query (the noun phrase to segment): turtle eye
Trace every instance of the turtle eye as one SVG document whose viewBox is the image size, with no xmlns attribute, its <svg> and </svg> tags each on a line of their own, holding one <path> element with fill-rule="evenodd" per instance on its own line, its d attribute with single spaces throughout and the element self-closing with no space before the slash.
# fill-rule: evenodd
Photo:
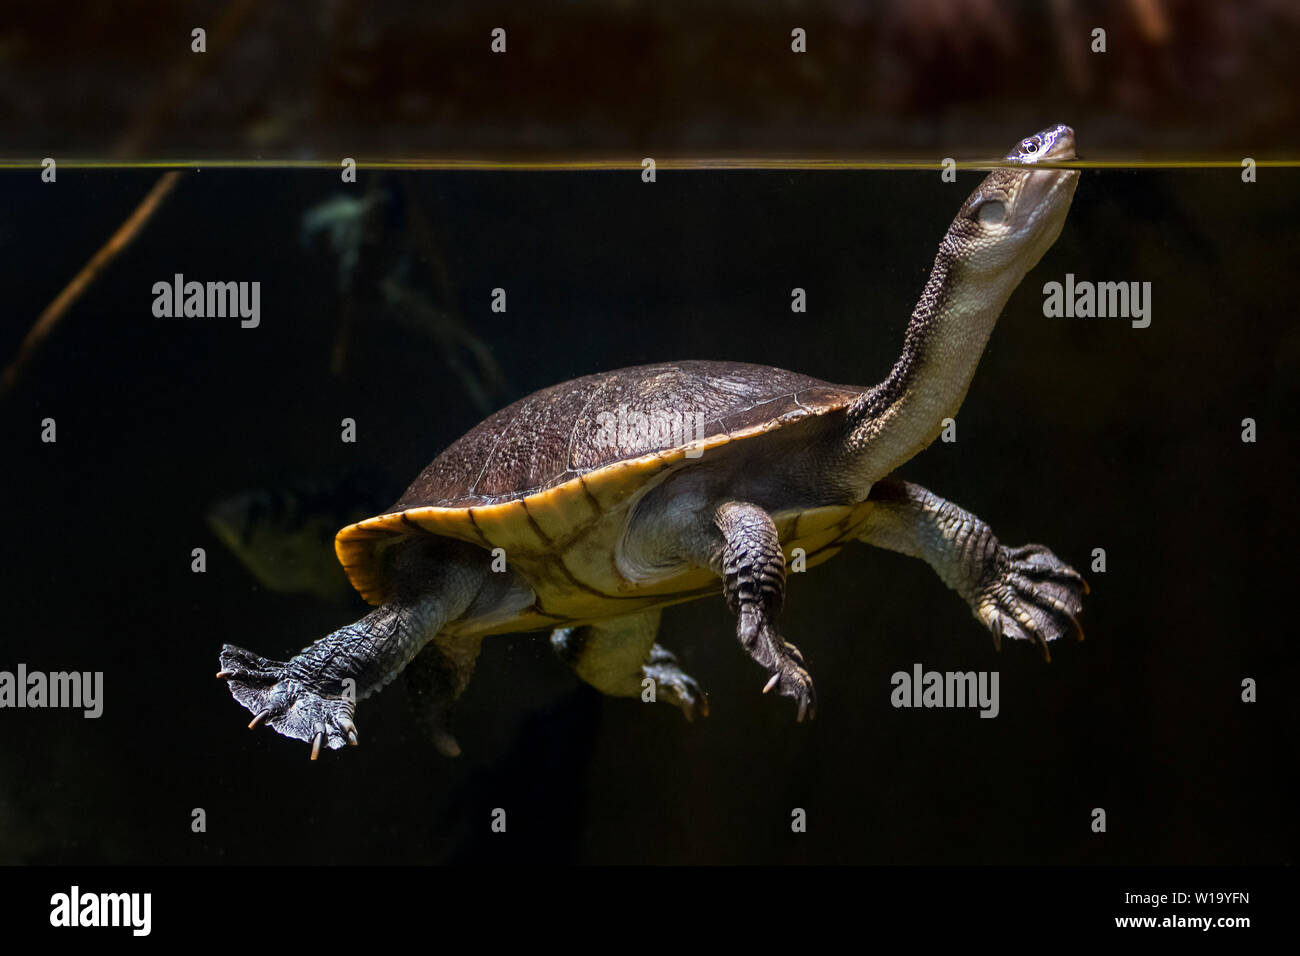
<svg viewBox="0 0 1300 956">
<path fill-rule="evenodd" d="M 983 202 L 974 211 L 975 217 L 981 224 L 992 225 L 999 225 L 1004 221 L 1006 214 L 1006 208 L 1004 203 L 998 200 L 991 199 Z"/>
</svg>

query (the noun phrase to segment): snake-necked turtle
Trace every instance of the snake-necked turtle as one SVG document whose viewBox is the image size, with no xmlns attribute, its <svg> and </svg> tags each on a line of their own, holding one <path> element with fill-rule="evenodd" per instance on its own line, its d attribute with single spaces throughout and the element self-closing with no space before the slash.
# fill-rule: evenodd
<svg viewBox="0 0 1300 956">
<path fill-rule="evenodd" d="M 661 607 L 722 592 L 736 619 L 740 644 L 769 674 L 764 688 L 795 699 L 800 719 L 815 708 L 814 690 L 804 659 L 778 628 L 788 559 L 797 547 L 811 568 L 855 539 L 924 559 L 995 635 L 1046 643 L 1075 632 L 1086 586 L 1081 576 L 1041 545 L 1006 548 L 981 519 L 891 473 L 937 437 L 944 419 L 956 414 L 998 315 L 1020 280 L 1057 238 L 1078 182 L 1075 170 L 1033 168 L 1036 161 L 1074 158 L 1073 132 L 1059 125 L 1022 141 L 1006 158 L 1024 165 L 994 169 L 972 193 L 947 231 L 907 331 L 903 352 L 884 382 L 869 388 L 835 385 L 778 368 L 706 360 L 647 365 L 579 378 L 536 392 L 489 417 L 440 454 L 388 511 L 341 529 L 335 552 L 356 589 L 377 609 L 281 663 L 228 644 L 221 650 L 221 673 L 237 700 L 280 734 L 333 748 L 357 742 L 354 704 L 409 667 L 440 750 L 455 754 L 458 746 L 445 729 L 448 706 L 467 686 L 483 637 L 495 633 L 543 630 L 580 677 L 609 695 L 636 696 L 652 678 L 658 695 L 690 715 L 707 712 L 707 697 L 656 639 Z"/>
</svg>

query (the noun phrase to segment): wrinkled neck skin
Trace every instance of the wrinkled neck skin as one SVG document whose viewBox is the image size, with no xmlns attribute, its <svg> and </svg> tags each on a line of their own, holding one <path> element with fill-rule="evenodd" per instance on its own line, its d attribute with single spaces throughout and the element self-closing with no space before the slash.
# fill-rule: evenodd
<svg viewBox="0 0 1300 956">
<path fill-rule="evenodd" d="M 964 273 L 951 236 L 944 238 L 928 281 L 909 322 L 903 352 L 886 378 L 849 407 L 850 472 L 855 490 L 864 497 L 870 486 L 930 444 L 941 433 L 944 419 L 957 415 L 999 314 L 1028 269 L 1014 269 L 976 281 Z"/>
</svg>

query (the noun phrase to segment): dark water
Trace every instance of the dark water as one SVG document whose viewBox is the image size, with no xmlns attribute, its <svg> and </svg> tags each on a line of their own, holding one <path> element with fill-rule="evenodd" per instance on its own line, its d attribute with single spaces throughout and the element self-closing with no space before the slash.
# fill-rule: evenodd
<svg viewBox="0 0 1300 956">
<path fill-rule="evenodd" d="M 778 365 L 833 381 L 873 384 L 890 368 L 939 240 L 976 176 L 945 186 L 934 173 L 674 173 L 647 187 L 634 173 L 423 173 L 385 182 L 401 197 L 381 214 L 354 283 L 344 366 L 331 369 L 344 310 L 338 257 L 299 238 L 305 210 L 347 189 L 328 173 L 189 173 L 136 242 L 85 292 L 0 409 L 5 555 L 2 668 L 104 671 L 104 716 L 92 721 L 70 711 L 0 711 L 0 862 L 421 862 L 478 859 L 688 862 L 1295 862 L 1293 683 L 1283 662 L 1293 659 L 1297 372 L 1300 356 L 1294 289 L 1300 178 L 1268 169 L 1250 186 L 1229 171 L 1084 173 L 1065 231 L 1004 311 L 959 418 L 959 441 L 934 445 L 901 472 L 986 518 L 1005 542 L 1040 541 L 1081 569 L 1104 547 L 1109 570 L 1091 574 L 1083 643 L 1055 646 L 1052 664 L 1023 644 L 996 652 L 967 609 L 922 563 L 861 546 L 791 583 L 783 623 L 808 658 L 821 701 L 816 722 L 796 726 L 789 703 L 759 695 L 763 675 L 738 647 L 721 598 L 668 609 L 661 636 L 711 693 L 712 717 L 689 726 L 674 709 L 600 698 L 554 659 L 541 634 L 489 639 L 455 725 L 465 756 L 442 759 L 412 725 L 401 682 L 358 707 L 363 745 L 309 764 L 306 745 L 243 728 L 248 718 L 212 674 L 227 640 L 281 658 L 361 614 L 360 598 L 343 607 L 261 588 L 204 524 L 207 508 L 230 493 L 371 469 L 395 492 L 481 416 L 434 334 L 390 319 L 367 287 L 397 268 L 487 346 L 504 375 L 494 406 L 579 374 L 653 361 L 706 357 Z M 14 172 L 0 177 L 5 280 L 0 352 L 11 356 L 34 318 L 137 203 L 157 174 L 60 172 L 56 188 Z M 889 676 L 918 662 L 933 670 L 999 670 L 1001 715 L 891 708 Z M 155 319 L 151 286 L 180 272 L 193 279 L 261 281 L 261 326 L 243 330 L 236 319 Z M 1078 278 L 1152 283 L 1153 323 L 1042 317 L 1042 283 Z M 415 208 L 427 221 L 429 242 L 402 247 Z M 809 313 L 790 315 L 791 287 L 808 289 Z M 492 808 L 508 810 L 509 836 L 489 833 Z M 808 834 L 789 832 L 793 807 L 808 811 Z M 1240 702 L 1245 677 L 1258 679 L 1260 703 Z M 359 423 L 356 444 L 338 440 L 342 417 Z M 1092 808 L 1107 809 L 1108 833 L 1090 832 Z M 488 310 L 496 286 L 508 289 L 508 313 Z M 207 548 L 208 572 L 190 573 L 194 547 Z M 40 442 L 43 418 L 57 420 L 57 444 Z M 190 832 L 193 809 L 206 810 L 207 833 Z M 1257 421 L 1258 442 L 1240 441 L 1245 417 Z"/>
</svg>

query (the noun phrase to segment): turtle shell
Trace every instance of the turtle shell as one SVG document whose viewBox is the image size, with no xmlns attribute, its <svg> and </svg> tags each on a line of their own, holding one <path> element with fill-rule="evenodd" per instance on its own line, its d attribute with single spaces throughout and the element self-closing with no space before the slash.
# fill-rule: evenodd
<svg viewBox="0 0 1300 956">
<path fill-rule="evenodd" d="M 603 518 L 626 508 L 628 501 L 665 470 L 688 467 L 710 449 L 843 411 L 864 389 L 831 384 L 782 369 L 738 363 L 686 361 L 626 368 L 571 380 L 536 392 L 495 413 L 453 443 L 421 472 L 399 500 L 386 512 L 343 528 L 336 537 L 336 552 L 355 588 L 372 604 L 382 603 L 387 594 L 381 553 L 397 539 L 414 534 L 435 534 L 491 548 L 502 547 L 511 555 L 559 556 Z M 609 550 L 608 541 L 593 546 Z"/>
</svg>

